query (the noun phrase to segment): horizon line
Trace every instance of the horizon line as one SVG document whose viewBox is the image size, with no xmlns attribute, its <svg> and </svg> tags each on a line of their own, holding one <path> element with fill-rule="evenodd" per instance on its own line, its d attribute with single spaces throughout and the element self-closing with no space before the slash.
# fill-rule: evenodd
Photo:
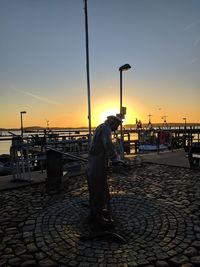
<svg viewBox="0 0 200 267">
<path fill-rule="evenodd" d="M 43 129 L 88 129 L 88 126 L 79 126 L 75 127 L 69 126 L 54 126 L 50 127 L 42 126 L 27 126 L 23 128 L 26 129 L 31 129 L 29 128 L 36 129 L 38 128 Z M 160 122 L 156 123 L 150 123 L 154 126 L 172 126 L 174 125 L 185 126 L 185 124 L 184 122 L 175 122 L 167 123 Z M 1 127 L 0 130 L 19 130 L 22 128 L 18 127 L 8 127 L 10 128 Z M 187 126 L 195 126 L 200 125 L 200 122 L 191 122 L 186 123 Z M 125 124 L 122 126 L 127 127 L 136 126 L 136 123 L 132 123 L 128 124 L 129 123 Z M 145 126 L 149 125 L 149 123 L 142 123 L 143 126 Z M 92 128 L 96 128 L 98 126 L 92 126 Z"/>
</svg>

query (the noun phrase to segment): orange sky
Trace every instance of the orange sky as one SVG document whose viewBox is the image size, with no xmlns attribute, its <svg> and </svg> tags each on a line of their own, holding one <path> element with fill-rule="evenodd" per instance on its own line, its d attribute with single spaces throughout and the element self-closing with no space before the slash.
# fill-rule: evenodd
<svg viewBox="0 0 200 267">
<path fill-rule="evenodd" d="M 72 103 L 70 105 L 66 105 L 57 103 L 45 103 L 41 101 L 37 101 L 32 104 L 28 102 L 24 105 L 22 109 L 16 108 L 15 104 L 12 107 L 12 102 L 6 103 L 0 107 L 1 111 L 1 114 L 4 114 L 4 105 L 7 105 L 7 112 L 6 116 L 1 116 L 0 121 L 0 127 L 5 128 L 16 128 L 20 127 L 20 111 L 25 110 L 28 112 L 23 115 L 23 119 L 24 127 L 35 126 L 47 127 L 47 120 L 50 127 L 75 127 L 88 126 L 87 112 L 87 96 L 85 95 L 84 103 L 80 104 L 77 96 L 77 106 Z M 163 122 L 162 116 L 166 115 L 167 122 L 176 123 L 183 123 L 183 117 L 186 117 L 188 123 L 199 122 L 199 116 L 200 112 L 195 105 L 184 108 L 184 114 L 181 110 L 182 103 L 169 103 L 169 107 L 167 102 L 162 106 L 157 105 L 156 101 L 141 101 L 140 99 L 123 97 L 124 106 L 127 106 L 127 113 L 125 117 L 124 124 L 134 124 L 136 119 L 140 119 L 143 123 L 147 123 L 149 118 L 148 115 L 151 114 L 151 121 L 154 123 Z M 119 101 L 116 96 L 114 97 L 111 96 L 107 97 L 102 97 L 102 99 L 93 97 L 91 103 L 92 125 L 94 127 L 103 122 L 108 115 L 116 114 L 119 113 Z"/>
</svg>

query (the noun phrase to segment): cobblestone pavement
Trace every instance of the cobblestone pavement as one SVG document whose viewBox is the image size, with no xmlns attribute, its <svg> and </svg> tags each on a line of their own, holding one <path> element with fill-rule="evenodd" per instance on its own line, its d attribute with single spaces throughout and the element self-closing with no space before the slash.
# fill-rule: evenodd
<svg viewBox="0 0 200 267">
<path fill-rule="evenodd" d="M 89 234 L 89 230 L 86 221 L 89 211 L 84 204 L 88 203 L 88 196 L 87 187 L 84 176 L 71 177 L 68 190 L 64 189 L 58 194 L 50 195 L 46 193 L 44 184 L 36 185 L 26 188 L 0 192 L 0 266 L 19 266 L 23 267 L 32 266 L 62 266 L 114 266 L 123 267 L 130 266 L 157 267 L 178 266 L 185 267 L 200 266 L 200 172 L 181 168 L 147 164 L 142 164 L 142 166 L 110 175 L 110 188 L 112 195 L 111 203 L 116 225 L 115 232 L 123 236 L 128 241 L 124 244 L 118 243 L 114 240 L 101 238 L 88 241 L 80 241 L 80 236 Z"/>
</svg>

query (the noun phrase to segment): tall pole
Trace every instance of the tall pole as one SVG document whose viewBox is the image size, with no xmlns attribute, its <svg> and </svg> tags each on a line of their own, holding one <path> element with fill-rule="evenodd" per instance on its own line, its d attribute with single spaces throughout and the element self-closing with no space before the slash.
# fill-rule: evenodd
<svg viewBox="0 0 200 267">
<path fill-rule="evenodd" d="M 122 72 L 127 70 L 131 68 L 132 67 L 128 64 L 125 64 L 119 68 L 120 74 L 120 114 L 122 119 L 123 119 L 125 114 L 124 110 L 121 109 L 123 109 L 122 102 Z M 123 136 L 122 121 L 120 127 L 121 143 L 122 155 L 122 159 L 124 159 L 124 140 Z"/>
<path fill-rule="evenodd" d="M 91 112 L 90 95 L 90 81 L 89 64 L 89 46 L 88 29 L 88 24 L 87 7 L 87 0 L 83 0 L 84 2 L 85 20 L 85 29 L 86 47 L 86 62 L 87 80 L 87 86 L 88 104 L 88 119 L 89 137 L 89 141 L 91 141 Z"/>
<path fill-rule="evenodd" d="M 185 126 L 184 124 L 185 131 L 186 129 L 186 117 L 182 119 L 185 121 Z"/>
<path fill-rule="evenodd" d="M 122 70 L 120 70 L 120 115 L 122 111 Z M 122 150 L 123 150 L 123 144 L 124 146 L 123 141 L 123 132 L 122 127 L 122 123 L 121 121 L 120 128 L 120 132 L 121 140 Z M 123 157 L 123 153 L 124 155 L 123 151 L 122 152 L 122 159 Z"/>
<path fill-rule="evenodd" d="M 26 111 L 22 111 L 20 112 L 21 126 L 21 135 L 23 139 L 23 119 L 22 115 L 26 113 Z"/>
<path fill-rule="evenodd" d="M 120 70 L 120 103 L 119 112 L 121 115 L 122 109 L 122 70 Z M 120 129 L 121 141 L 123 141 L 122 132 L 122 123 L 121 121 Z"/>
<path fill-rule="evenodd" d="M 23 139 L 23 125 L 22 114 L 24 113 L 20 112 L 21 118 L 21 136 Z"/>
</svg>

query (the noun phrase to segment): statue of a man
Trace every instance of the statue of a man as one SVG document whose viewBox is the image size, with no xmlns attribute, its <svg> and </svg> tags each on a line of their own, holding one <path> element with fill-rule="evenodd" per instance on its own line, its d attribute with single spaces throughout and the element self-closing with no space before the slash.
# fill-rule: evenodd
<svg viewBox="0 0 200 267">
<path fill-rule="evenodd" d="M 111 217 L 110 210 L 110 196 L 108 183 L 107 178 L 107 169 L 108 159 L 111 159 L 112 162 L 120 162 L 119 158 L 114 145 L 112 141 L 112 131 L 116 131 L 118 127 L 122 122 L 121 118 L 114 116 L 109 116 L 106 121 L 98 126 L 95 131 L 94 134 L 89 151 L 89 159 L 88 182 L 89 193 L 90 207 L 90 222 L 98 228 L 102 228 L 106 229 L 112 227 L 113 227 L 113 221 Z"/>
</svg>

